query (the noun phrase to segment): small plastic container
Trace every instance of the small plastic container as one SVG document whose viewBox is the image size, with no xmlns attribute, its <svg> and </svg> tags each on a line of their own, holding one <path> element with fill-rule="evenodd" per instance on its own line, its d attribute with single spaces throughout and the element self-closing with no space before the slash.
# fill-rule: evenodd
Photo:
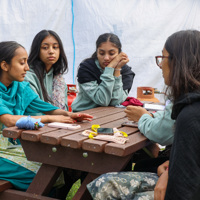
<svg viewBox="0 0 200 200">
<path fill-rule="evenodd" d="M 159 102 L 159 101 L 158 99 L 154 97 L 154 88 L 150 87 L 137 87 L 137 99 L 141 101 L 146 101 L 155 102 Z"/>
</svg>

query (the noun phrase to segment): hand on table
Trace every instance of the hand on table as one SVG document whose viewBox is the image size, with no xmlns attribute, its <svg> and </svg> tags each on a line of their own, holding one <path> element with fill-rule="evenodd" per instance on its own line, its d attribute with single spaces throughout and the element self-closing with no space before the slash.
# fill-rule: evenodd
<svg viewBox="0 0 200 200">
<path fill-rule="evenodd" d="M 46 117 L 44 114 L 44 116 L 40 116 L 42 120 L 41 121 L 45 123 L 46 122 L 55 122 L 70 123 L 74 123 L 78 121 L 82 121 L 84 120 L 91 121 L 93 117 L 93 116 L 90 115 L 85 113 L 76 113 L 65 111 L 60 109 L 56 109 L 56 110 L 46 112 Z M 45 117 L 45 121 L 43 118 Z"/>
<path fill-rule="evenodd" d="M 138 122 L 142 115 L 145 114 L 149 114 L 151 117 L 151 113 L 150 113 L 145 109 L 143 107 L 137 106 L 127 106 L 125 110 L 123 111 L 125 112 L 128 119 L 128 120 Z"/>
<path fill-rule="evenodd" d="M 85 113 L 70 113 L 69 117 L 70 116 L 73 120 L 79 121 L 79 122 L 84 120 L 91 121 L 92 121 L 93 117 L 93 116 L 90 115 Z"/>
</svg>

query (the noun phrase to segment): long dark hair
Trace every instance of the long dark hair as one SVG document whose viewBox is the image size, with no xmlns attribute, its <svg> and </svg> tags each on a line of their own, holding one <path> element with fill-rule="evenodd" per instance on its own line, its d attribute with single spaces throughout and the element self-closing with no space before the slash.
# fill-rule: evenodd
<svg viewBox="0 0 200 200">
<path fill-rule="evenodd" d="M 169 61 L 170 70 L 169 79 L 170 96 L 172 97 L 174 101 L 178 99 L 181 95 L 196 91 L 200 91 L 200 32 L 196 30 L 187 30 L 183 31 L 180 31 L 173 34 L 168 38 L 165 44 L 165 48 L 169 54 L 171 59 Z"/>
<path fill-rule="evenodd" d="M 10 64 L 12 59 L 15 55 L 16 50 L 20 47 L 24 48 L 25 49 L 23 46 L 18 43 L 14 41 L 3 41 L 5 42 L 0 42 L 0 63 L 4 61 L 8 64 Z M 2 70 L 0 66 L 0 77 L 2 74 Z"/>
<path fill-rule="evenodd" d="M 97 59 L 97 50 L 99 46 L 103 43 L 108 41 L 112 43 L 113 43 L 114 47 L 115 45 L 117 49 L 118 48 L 120 54 L 122 46 L 120 40 L 117 35 L 116 35 L 112 33 L 105 33 L 101 35 L 100 35 L 97 40 L 96 43 L 96 50 L 91 57 L 92 58 Z"/>
<path fill-rule="evenodd" d="M 50 35 L 52 36 L 58 41 L 60 50 L 60 55 L 58 61 L 52 66 L 54 70 L 53 71 L 54 76 L 59 74 L 63 74 L 66 71 L 68 71 L 68 65 L 67 58 L 65 54 L 62 42 L 59 36 L 54 31 L 50 30 L 42 30 L 37 34 L 33 40 L 31 47 L 30 54 L 28 59 L 28 63 L 31 69 L 33 69 L 38 78 L 40 82 L 44 99 L 46 102 L 51 101 L 44 86 L 44 82 L 43 82 L 45 70 L 45 65 L 40 59 L 40 49 L 42 41 L 48 36 Z"/>
</svg>

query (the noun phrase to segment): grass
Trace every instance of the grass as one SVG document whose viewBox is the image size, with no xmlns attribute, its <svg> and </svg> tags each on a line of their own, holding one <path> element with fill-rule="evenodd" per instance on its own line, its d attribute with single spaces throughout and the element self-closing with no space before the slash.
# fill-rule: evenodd
<svg viewBox="0 0 200 200">
<path fill-rule="evenodd" d="M 81 183 L 80 179 L 76 181 L 73 185 L 68 194 L 66 198 L 66 200 L 71 200 L 74 196 L 78 190 L 81 184 Z"/>
</svg>

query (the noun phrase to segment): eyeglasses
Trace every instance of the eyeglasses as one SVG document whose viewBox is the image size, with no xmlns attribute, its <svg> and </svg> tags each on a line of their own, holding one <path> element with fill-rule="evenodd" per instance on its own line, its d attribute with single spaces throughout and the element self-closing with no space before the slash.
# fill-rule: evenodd
<svg viewBox="0 0 200 200">
<path fill-rule="evenodd" d="M 168 56 L 155 56 L 157 66 L 158 65 L 161 69 L 161 64 L 163 59 L 166 58 L 171 58 Z"/>
</svg>

